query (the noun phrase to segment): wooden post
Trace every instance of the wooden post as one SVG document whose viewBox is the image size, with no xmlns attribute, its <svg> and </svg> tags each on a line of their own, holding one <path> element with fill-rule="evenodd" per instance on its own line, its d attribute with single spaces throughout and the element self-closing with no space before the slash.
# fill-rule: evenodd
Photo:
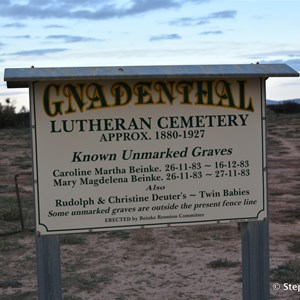
<svg viewBox="0 0 300 300">
<path fill-rule="evenodd" d="M 36 239 L 37 262 L 38 288 L 38 300 L 62 300 L 61 277 L 60 254 L 59 236 L 55 235 L 51 236 L 37 236 Z"/>
<path fill-rule="evenodd" d="M 24 230 L 24 222 L 22 210 L 22 206 L 21 203 L 19 190 L 17 178 L 20 176 L 17 173 L 14 177 L 15 183 L 16 192 L 18 204 L 19 212 L 20 219 L 21 225 L 22 230 Z"/>
<path fill-rule="evenodd" d="M 252 222 L 241 223 L 242 247 L 242 258 L 243 280 L 243 300 L 263 299 L 266 300 L 270 299 L 269 265 L 269 238 L 268 221 L 256 221 Z"/>
</svg>

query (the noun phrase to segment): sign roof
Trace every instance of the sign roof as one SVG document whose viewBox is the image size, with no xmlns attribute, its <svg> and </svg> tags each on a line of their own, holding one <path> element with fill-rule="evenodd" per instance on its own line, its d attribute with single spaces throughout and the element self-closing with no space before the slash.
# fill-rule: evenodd
<svg viewBox="0 0 300 300">
<path fill-rule="evenodd" d="M 140 78 L 147 79 L 160 78 L 164 79 L 189 78 L 225 78 L 242 77 L 246 78 L 261 77 L 265 78 L 272 77 L 298 77 L 299 73 L 285 64 L 227 64 L 225 65 L 187 65 L 153 66 L 125 66 L 103 67 L 73 67 L 51 68 L 9 68 L 5 69 L 4 79 L 7 83 L 7 88 L 24 88 L 28 87 L 30 82 L 36 81 L 77 80 L 115 79 L 135 79 Z"/>
</svg>

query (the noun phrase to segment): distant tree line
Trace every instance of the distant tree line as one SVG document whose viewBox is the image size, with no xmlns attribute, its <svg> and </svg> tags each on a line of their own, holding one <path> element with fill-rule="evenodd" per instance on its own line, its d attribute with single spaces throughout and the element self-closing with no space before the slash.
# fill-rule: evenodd
<svg viewBox="0 0 300 300">
<path fill-rule="evenodd" d="M 268 106 L 268 109 L 274 112 L 280 114 L 278 113 L 291 114 L 296 113 L 300 113 L 300 104 L 293 101 L 285 101 L 278 104 Z"/>
<path fill-rule="evenodd" d="M 0 128 L 29 127 L 30 123 L 30 115 L 28 110 L 24 107 L 17 113 L 13 102 L 8 98 L 7 98 L 4 105 L 0 103 Z"/>
<path fill-rule="evenodd" d="M 0 103 L 0 128 L 28 127 L 30 126 L 30 115 L 28 110 L 24 107 L 18 112 L 16 112 L 16 108 L 13 102 L 9 98 L 5 100 L 5 105 Z M 285 101 L 275 105 L 268 105 L 268 109 L 276 113 L 282 113 L 287 114 L 296 113 L 300 113 L 300 104 L 292 101 Z"/>
</svg>

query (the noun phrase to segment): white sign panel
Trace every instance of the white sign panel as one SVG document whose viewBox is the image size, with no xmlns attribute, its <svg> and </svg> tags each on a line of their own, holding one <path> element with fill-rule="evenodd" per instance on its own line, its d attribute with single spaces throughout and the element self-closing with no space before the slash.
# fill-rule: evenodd
<svg viewBox="0 0 300 300">
<path fill-rule="evenodd" d="M 260 79 L 161 80 L 115 80 L 37 82 L 33 84 L 31 98 L 33 126 L 34 158 L 37 231 L 41 234 L 53 234 L 107 230 L 153 226 L 162 226 L 221 222 L 259 220 L 266 218 L 266 200 L 264 110 L 264 85 Z"/>
</svg>

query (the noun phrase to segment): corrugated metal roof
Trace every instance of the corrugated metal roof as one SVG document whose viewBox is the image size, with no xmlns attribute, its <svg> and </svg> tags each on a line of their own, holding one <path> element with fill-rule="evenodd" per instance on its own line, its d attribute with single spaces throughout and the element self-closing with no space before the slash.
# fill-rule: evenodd
<svg viewBox="0 0 300 300">
<path fill-rule="evenodd" d="M 104 67 L 74 67 L 52 68 L 9 68 L 5 69 L 4 79 L 7 83 L 7 88 L 21 88 L 28 87 L 30 82 L 37 81 L 75 80 L 117 79 L 150 79 L 159 78 L 163 79 L 190 78 L 236 78 L 261 77 L 265 78 L 272 77 L 296 77 L 300 74 L 285 64 L 241 64 L 229 65 L 188 65 L 166 66 L 126 66 Z"/>
</svg>

